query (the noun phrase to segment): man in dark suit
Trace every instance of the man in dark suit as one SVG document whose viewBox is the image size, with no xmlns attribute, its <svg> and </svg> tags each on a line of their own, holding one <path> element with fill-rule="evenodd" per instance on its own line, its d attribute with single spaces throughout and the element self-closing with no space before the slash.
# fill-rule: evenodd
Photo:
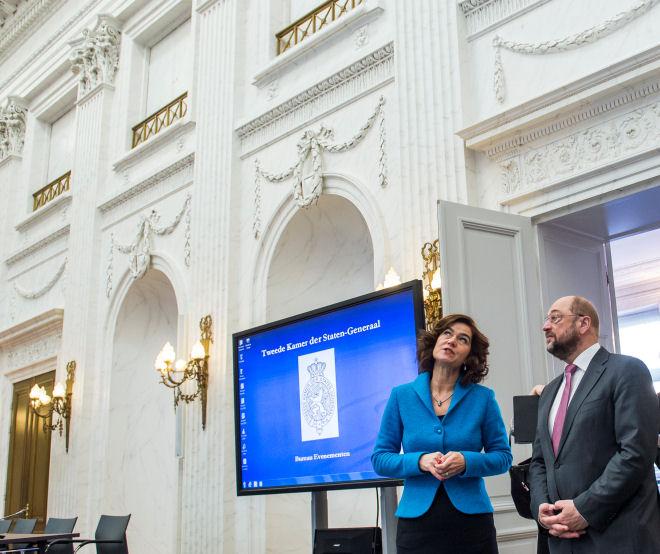
<svg viewBox="0 0 660 554">
<path fill-rule="evenodd" d="M 610 353 L 598 344 L 598 316 L 592 304 L 582 297 L 562 297 L 553 304 L 543 325 L 548 352 L 567 363 L 564 374 L 551 381 L 544 389 L 539 404 L 538 424 L 530 467 L 531 507 L 540 525 L 547 528 L 550 534 L 550 553 L 660 554 L 660 500 L 653 469 L 659 427 L 658 404 L 649 371 L 641 361 L 635 358 Z"/>
</svg>

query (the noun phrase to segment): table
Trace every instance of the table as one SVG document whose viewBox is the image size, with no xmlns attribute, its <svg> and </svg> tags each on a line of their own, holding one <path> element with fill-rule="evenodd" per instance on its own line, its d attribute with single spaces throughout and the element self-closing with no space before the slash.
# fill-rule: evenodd
<svg viewBox="0 0 660 554">
<path fill-rule="evenodd" d="M 80 536 L 80 533 L 60 533 L 38 534 L 22 534 L 8 533 L 0 536 L 0 545 L 4 545 L 26 543 L 37 546 L 40 554 L 44 552 L 49 542 L 58 539 L 72 539 Z"/>
</svg>

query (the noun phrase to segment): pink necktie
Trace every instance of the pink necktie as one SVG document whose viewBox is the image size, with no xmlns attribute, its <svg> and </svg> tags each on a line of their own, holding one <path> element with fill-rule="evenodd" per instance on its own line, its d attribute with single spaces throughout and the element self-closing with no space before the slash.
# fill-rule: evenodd
<svg viewBox="0 0 660 554">
<path fill-rule="evenodd" d="M 572 378 L 574 373 L 577 369 L 577 366 L 573 364 L 568 364 L 565 369 L 565 384 L 560 403 L 555 419 L 552 434 L 552 444 L 555 455 L 557 454 L 561 438 L 565 420 L 571 393 Z"/>
</svg>

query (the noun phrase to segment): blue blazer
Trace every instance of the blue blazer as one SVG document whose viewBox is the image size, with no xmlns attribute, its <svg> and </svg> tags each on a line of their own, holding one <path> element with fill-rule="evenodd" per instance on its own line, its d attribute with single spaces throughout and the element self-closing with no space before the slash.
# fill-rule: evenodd
<svg viewBox="0 0 660 554">
<path fill-rule="evenodd" d="M 375 470 L 379 475 L 405 479 L 403 494 L 396 513 L 400 517 L 410 518 L 421 516 L 430 508 L 438 488 L 443 483 L 450 500 L 457 509 L 468 514 L 493 512 L 493 508 L 485 488 L 483 477 L 505 473 L 513 461 L 505 427 L 493 391 L 486 387 L 474 384 L 463 385 L 457 381 L 448 411 L 441 422 L 434 412 L 430 389 L 430 371 L 419 375 L 415 381 L 394 388 L 384 412 L 379 433 L 371 459 Z M 419 469 L 418 460 L 424 454 L 437 451 L 444 453 L 451 451 L 462 452 L 466 465 L 464 473 L 442 482 Z"/>
</svg>

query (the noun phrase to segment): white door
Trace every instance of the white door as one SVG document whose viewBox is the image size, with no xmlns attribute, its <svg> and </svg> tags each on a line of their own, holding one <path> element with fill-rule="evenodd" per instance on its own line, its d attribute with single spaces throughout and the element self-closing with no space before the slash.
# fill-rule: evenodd
<svg viewBox="0 0 660 554">
<path fill-rule="evenodd" d="M 528 393 L 534 383 L 547 383 L 544 343 L 541 330 L 544 311 L 541 303 L 541 299 L 535 230 L 529 218 L 442 201 L 439 204 L 439 228 L 444 314 L 460 312 L 474 317 L 478 325 L 490 340 L 490 372 L 484 384 L 494 389 L 505 423 L 508 427 L 512 419 L 512 396 Z M 535 528 L 532 522 L 520 518 L 515 511 L 510 495 L 510 485 L 508 474 L 487 479 L 487 487 L 495 508 L 495 519 L 502 553 L 535 552 Z M 530 446 L 514 446 L 514 461 L 518 462 L 530 455 Z"/>
</svg>

